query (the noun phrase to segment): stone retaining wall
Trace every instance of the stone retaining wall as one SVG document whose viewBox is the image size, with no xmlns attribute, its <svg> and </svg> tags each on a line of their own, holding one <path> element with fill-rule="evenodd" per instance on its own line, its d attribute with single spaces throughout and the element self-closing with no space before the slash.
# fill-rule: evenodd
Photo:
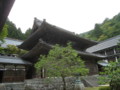
<svg viewBox="0 0 120 90">
<path fill-rule="evenodd" d="M 24 87 L 24 83 L 3 83 L 1 84 L 0 85 L 0 90 L 24 90 L 25 88 Z"/>
<path fill-rule="evenodd" d="M 25 88 L 28 88 L 25 90 L 29 89 L 28 90 L 31 88 L 31 90 L 63 90 L 63 85 L 62 78 L 51 78 L 41 79 L 35 78 L 37 79 L 27 80 L 25 82 Z M 73 90 L 74 86 L 74 84 L 75 78 L 71 77 L 73 78 L 69 77 L 67 79 L 66 77 L 67 86 L 67 90 Z"/>
<path fill-rule="evenodd" d="M 6 83 L 0 84 L 0 90 L 63 90 L 63 85 L 62 78 L 58 77 L 60 78 L 46 78 L 44 79 L 38 78 L 27 80 L 26 79 L 24 83 Z M 97 79 L 98 75 L 94 76 L 81 77 L 81 78 L 85 86 L 90 86 L 88 87 L 92 86 L 90 87 L 94 86 L 98 86 L 97 81 L 98 81 Z M 67 86 L 67 90 L 74 90 L 75 82 L 76 78 L 74 77 L 68 77 L 66 78 Z"/>
</svg>

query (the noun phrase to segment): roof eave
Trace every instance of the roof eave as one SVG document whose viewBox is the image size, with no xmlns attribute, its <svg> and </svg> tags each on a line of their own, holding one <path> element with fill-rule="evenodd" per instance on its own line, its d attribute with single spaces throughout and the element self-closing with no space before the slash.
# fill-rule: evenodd
<svg viewBox="0 0 120 90">
<path fill-rule="evenodd" d="M 0 10 L 1 10 L 0 15 L 0 30 L 1 32 L 4 25 L 8 15 L 9 15 L 11 9 L 15 1 L 16 0 L 2 0 L 0 1 L 1 5 Z"/>
</svg>

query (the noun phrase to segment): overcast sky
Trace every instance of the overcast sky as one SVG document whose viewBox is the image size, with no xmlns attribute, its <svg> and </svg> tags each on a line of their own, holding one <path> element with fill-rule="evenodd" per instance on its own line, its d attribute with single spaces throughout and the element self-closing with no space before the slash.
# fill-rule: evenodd
<svg viewBox="0 0 120 90">
<path fill-rule="evenodd" d="M 29 27 L 31 28 L 33 24 L 34 17 L 36 17 L 41 20 L 46 19 L 47 22 L 51 24 L 55 25 L 70 31 L 77 33 L 82 33 L 90 30 L 94 28 L 95 23 L 101 23 L 103 22 L 105 18 L 111 18 L 120 12 L 120 0 L 16 0 L 12 9 L 9 15 L 9 19 L 14 23 L 16 24 L 16 26 L 21 28 L 24 33 Z"/>
</svg>

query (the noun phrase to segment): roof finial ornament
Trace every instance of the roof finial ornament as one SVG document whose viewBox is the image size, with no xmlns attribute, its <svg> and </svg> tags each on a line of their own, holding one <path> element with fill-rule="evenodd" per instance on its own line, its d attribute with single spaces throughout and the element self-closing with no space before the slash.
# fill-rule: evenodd
<svg viewBox="0 0 120 90">
<path fill-rule="evenodd" d="M 44 22 L 46 22 L 46 19 L 43 19 Z"/>
<path fill-rule="evenodd" d="M 34 16 L 34 20 L 37 20 L 36 16 L 35 18 Z"/>
</svg>

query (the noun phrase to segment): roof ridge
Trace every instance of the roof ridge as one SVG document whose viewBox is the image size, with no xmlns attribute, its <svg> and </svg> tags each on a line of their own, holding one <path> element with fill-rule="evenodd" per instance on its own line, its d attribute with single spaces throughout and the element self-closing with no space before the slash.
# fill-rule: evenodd
<svg viewBox="0 0 120 90">
<path fill-rule="evenodd" d="M 80 38 L 84 40 L 86 40 L 90 42 L 95 43 L 97 44 L 98 42 L 84 38 L 76 35 L 75 33 L 68 30 L 60 27 L 47 22 L 44 22 L 49 25 L 50 25 L 50 26 L 58 29 L 70 34 L 78 38 Z"/>
</svg>

